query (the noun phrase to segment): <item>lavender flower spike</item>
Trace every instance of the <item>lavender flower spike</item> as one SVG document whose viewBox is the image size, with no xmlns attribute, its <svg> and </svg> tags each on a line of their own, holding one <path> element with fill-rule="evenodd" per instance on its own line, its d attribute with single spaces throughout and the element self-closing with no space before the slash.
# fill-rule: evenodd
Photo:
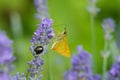
<svg viewBox="0 0 120 80">
<path fill-rule="evenodd" d="M 79 71 L 80 71 L 80 68 L 83 69 L 84 69 L 84 67 L 91 67 L 91 63 L 92 65 L 91 60 L 91 55 L 84 51 L 83 51 L 81 46 L 78 46 L 77 51 L 78 49 L 78 54 L 73 56 L 71 60 L 73 69 Z M 83 66 L 83 64 L 84 64 L 84 65 Z M 81 66 L 82 66 L 82 67 L 81 67 Z"/>
<path fill-rule="evenodd" d="M 107 18 L 103 21 L 102 26 L 103 27 L 105 34 L 105 39 L 108 40 L 112 39 L 112 37 L 111 33 L 114 32 L 116 24 L 115 26 L 115 24 L 114 20 L 111 18 Z"/>
<path fill-rule="evenodd" d="M 33 60 L 29 61 L 28 63 L 29 67 L 28 70 L 28 74 L 26 75 L 29 75 L 29 79 L 31 80 L 36 79 L 34 80 L 39 80 L 43 77 L 42 76 L 40 73 L 42 70 L 42 65 L 44 64 L 44 60 L 41 58 L 41 54 L 42 54 L 46 53 L 48 44 L 50 43 L 55 34 L 54 33 L 53 28 L 52 30 L 53 21 L 52 19 L 48 19 L 48 12 L 47 7 L 46 0 L 34 0 L 35 5 L 37 9 L 37 19 L 38 17 L 41 21 L 41 24 L 38 25 L 38 28 L 34 34 L 31 40 L 32 45 L 31 45 L 30 49 L 34 57 Z"/>
<path fill-rule="evenodd" d="M 10 80 L 10 75 L 7 73 L 3 71 L 0 71 L 0 80 Z"/>
<path fill-rule="evenodd" d="M 88 0 L 89 4 L 87 7 L 88 12 L 92 15 L 94 16 L 97 15 L 98 12 L 100 12 L 100 8 L 97 8 L 96 6 L 97 0 Z"/>
<path fill-rule="evenodd" d="M 46 17 L 49 17 L 47 5 L 47 1 L 45 0 L 34 0 L 34 3 L 37 9 L 37 12 L 36 17 L 41 20 Z"/>
<path fill-rule="evenodd" d="M 103 21 L 102 26 L 105 32 L 111 32 L 109 33 L 114 32 L 115 28 L 116 24 L 115 26 L 115 21 L 111 18 L 107 18 Z"/>
<path fill-rule="evenodd" d="M 79 46 L 77 47 L 78 53 L 78 54 L 73 56 L 71 60 L 72 64 L 72 69 L 78 72 L 79 73 L 79 77 L 78 75 L 79 79 L 81 79 L 86 78 L 84 79 L 93 78 L 91 77 L 92 75 L 92 71 L 91 64 L 92 66 L 91 55 L 90 54 L 83 50 L 81 46 Z"/>
<path fill-rule="evenodd" d="M 4 32 L 0 31 L 0 80 L 10 80 L 11 75 L 10 74 L 11 70 L 12 71 L 14 67 L 12 64 L 12 63 L 15 59 L 15 57 L 13 55 L 12 45 L 12 41 L 8 38 Z"/>
<path fill-rule="evenodd" d="M 76 54 L 72 57 L 71 61 L 72 65 L 72 69 L 66 72 L 65 72 L 64 76 L 64 80 L 100 80 L 101 78 L 101 77 L 97 75 L 93 75 L 92 70 L 92 59 L 91 61 L 92 57 L 88 52 L 87 52 L 82 49 L 82 46 L 78 46 L 77 48 L 78 54 Z"/>
<path fill-rule="evenodd" d="M 40 25 L 39 23 L 39 26 L 37 30 L 36 29 L 36 33 L 35 31 L 34 34 L 31 40 L 32 46 L 31 45 L 30 49 L 34 57 L 33 60 L 29 61 L 28 64 L 30 67 L 28 68 L 29 78 L 31 80 L 35 79 L 36 80 L 41 80 L 42 76 L 43 75 L 39 73 L 43 70 L 42 67 L 43 63 L 44 65 L 44 61 L 41 57 L 41 53 L 42 54 L 46 53 L 48 44 L 49 44 L 54 36 L 54 32 L 52 28 L 53 23 L 52 19 L 45 18 L 43 19 L 42 20 Z"/>
<path fill-rule="evenodd" d="M 64 80 L 77 80 L 78 73 L 75 71 L 71 71 L 73 70 L 65 72 L 64 76 Z"/>
<path fill-rule="evenodd" d="M 19 72 L 17 72 L 15 76 L 11 79 L 9 80 L 27 80 L 24 74 L 25 73 L 19 74 Z"/>
<path fill-rule="evenodd" d="M 101 80 L 101 75 L 97 74 L 95 75 L 93 75 L 93 80 Z"/>
<path fill-rule="evenodd" d="M 9 39 L 8 38 L 5 33 L 0 31 L 0 57 L 1 55 L 0 61 L 0 65 L 4 65 L 12 63 L 14 59 L 13 52 L 12 47 L 11 49 L 12 45 L 12 41 Z"/>
<path fill-rule="evenodd" d="M 54 36 L 55 35 L 53 30 L 52 27 L 53 23 L 52 19 L 44 18 L 41 23 L 40 25 L 39 23 L 39 26 L 35 33 L 34 34 L 31 40 L 32 43 L 31 50 L 32 51 L 33 55 L 37 55 L 36 54 L 34 50 L 36 47 L 37 46 L 39 46 L 37 45 L 43 46 L 44 49 L 43 53 L 46 53 L 47 47 L 47 46 L 51 41 Z"/>
<path fill-rule="evenodd" d="M 30 78 L 29 76 L 30 80 L 31 80 L 35 78 L 37 74 L 38 76 L 37 80 L 38 78 L 38 80 L 42 77 L 41 73 L 40 75 L 38 75 L 42 70 L 42 68 L 41 68 L 44 63 L 44 60 L 39 57 L 41 56 L 38 56 L 36 57 L 31 61 L 27 63 L 32 67 L 28 69 L 29 74 L 30 72 Z"/>
<path fill-rule="evenodd" d="M 119 55 L 117 62 L 114 64 L 113 64 L 106 77 L 106 80 L 120 80 L 120 57 Z"/>
<path fill-rule="evenodd" d="M 29 74 L 29 80 L 41 80 L 42 76 L 43 75 L 39 73 L 43 70 L 42 67 L 43 63 L 44 65 L 44 60 L 40 57 L 43 55 L 40 55 L 46 53 L 48 44 L 50 43 L 55 34 L 54 33 L 53 28 L 52 30 L 53 21 L 52 19 L 48 19 L 48 12 L 46 2 L 46 0 L 34 0 L 35 5 L 37 9 L 37 18 L 38 18 L 41 20 L 41 24 L 38 25 L 38 28 L 32 37 L 31 41 L 32 45 L 31 45 L 30 49 L 34 57 L 33 60 L 29 61 L 28 64 L 29 65 L 27 77 Z"/>
</svg>

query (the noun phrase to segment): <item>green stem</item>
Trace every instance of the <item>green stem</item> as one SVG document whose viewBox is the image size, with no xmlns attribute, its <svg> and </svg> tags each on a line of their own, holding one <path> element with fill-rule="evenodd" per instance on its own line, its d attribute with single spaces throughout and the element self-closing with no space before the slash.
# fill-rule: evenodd
<svg viewBox="0 0 120 80">
<path fill-rule="evenodd" d="M 103 79 L 101 80 L 105 80 L 105 77 L 107 69 L 107 64 L 108 54 L 106 53 L 108 48 L 108 45 L 109 41 L 107 40 L 105 40 L 104 50 L 103 57 Z"/>
<path fill-rule="evenodd" d="M 68 66 L 68 60 L 67 62 L 66 58 L 64 58 L 65 64 L 65 68 L 67 71 L 69 67 Z"/>
<path fill-rule="evenodd" d="M 103 80 L 105 80 L 106 71 L 107 65 L 107 58 L 103 58 Z"/>
<path fill-rule="evenodd" d="M 51 64 L 50 56 L 49 52 L 51 51 L 48 50 L 47 58 L 48 70 L 48 80 L 52 80 L 52 76 L 50 62 Z"/>
<path fill-rule="evenodd" d="M 95 23 L 94 16 L 92 15 L 90 15 L 90 19 L 91 27 L 91 40 L 92 52 L 93 53 L 95 54 L 96 52 L 96 42 L 95 33 L 96 35 L 95 30 Z"/>
<path fill-rule="evenodd" d="M 108 45 L 109 41 L 107 40 L 105 40 L 104 51 L 104 52 L 107 51 L 108 47 Z"/>
</svg>

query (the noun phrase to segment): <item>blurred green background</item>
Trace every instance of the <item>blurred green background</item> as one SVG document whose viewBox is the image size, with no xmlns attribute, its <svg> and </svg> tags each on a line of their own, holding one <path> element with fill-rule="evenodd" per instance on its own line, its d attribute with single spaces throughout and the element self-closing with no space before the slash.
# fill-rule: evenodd
<svg viewBox="0 0 120 80">
<path fill-rule="evenodd" d="M 95 73 L 102 73 L 102 58 L 100 53 L 103 49 L 104 43 L 104 34 L 103 30 L 101 26 L 101 23 L 104 18 L 111 17 L 115 20 L 117 24 L 119 23 L 120 13 L 120 4 L 119 6 L 120 1 L 118 0 L 98 0 L 97 7 L 99 7 L 101 10 L 97 15 L 95 18 L 95 22 L 96 32 L 95 37 L 96 35 L 96 46 L 97 52 L 93 54 L 91 48 L 91 44 L 90 25 L 90 16 L 86 8 L 88 4 L 87 0 L 48 0 L 48 7 L 49 13 L 51 17 L 54 21 L 54 25 L 64 24 L 68 24 L 67 29 L 68 36 L 67 36 L 71 53 L 71 55 L 75 54 L 77 52 L 76 50 L 76 46 L 81 45 L 83 46 L 83 48 L 93 55 L 93 69 Z M 14 54 L 16 57 L 16 61 L 14 62 L 15 66 L 16 67 L 14 72 L 12 73 L 18 72 L 22 73 L 22 72 L 26 73 L 28 67 L 27 62 L 28 61 L 32 59 L 32 55 L 29 49 L 31 45 L 30 40 L 33 34 L 36 30 L 37 29 L 37 25 L 39 21 L 35 19 L 35 17 L 36 9 L 34 5 L 33 0 L 0 0 L 0 30 L 4 30 L 10 38 L 11 39 L 12 39 L 14 43 L 13 44 Z M 51 76 L 52 80 L 62 80 L 63 75 L 65 71 L 71 68 L 70 59 L 60 55 L 49 49 L 48 53 L 44 56 L 45 63 L 44 66 L 44 70 L 42 71 L 43 75 L 44 76 L 42 80 L 48 80 L 48 77 Z M 115 31 L 114 35 L 114 39 L 116 42 L 118 31 L 119 25 L 118 24 Z M 62 26 L 53 26 L 53 27 L 56 31 L 60 31 L 57 28 Z M 109 63 L 108 70 L 111 63 L 111 61 L 109 61 L 110 65 Z"/>
</svg>

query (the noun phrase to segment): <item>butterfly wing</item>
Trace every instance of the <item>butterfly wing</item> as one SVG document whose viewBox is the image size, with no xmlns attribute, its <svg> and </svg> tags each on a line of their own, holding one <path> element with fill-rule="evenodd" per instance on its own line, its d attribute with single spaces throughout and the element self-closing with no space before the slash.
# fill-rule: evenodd
<svg viewBox="0 0 120 80">
<path fill-rule="evenodd" d="M 69 57 L 70 57 L 70 51 L 68 45 L 67 39 L 65 35 L 63 38 L 63 39 L 57 41 L 53 44 L 51 49 L 59 53 L 64 56 Z"/>
</svg>

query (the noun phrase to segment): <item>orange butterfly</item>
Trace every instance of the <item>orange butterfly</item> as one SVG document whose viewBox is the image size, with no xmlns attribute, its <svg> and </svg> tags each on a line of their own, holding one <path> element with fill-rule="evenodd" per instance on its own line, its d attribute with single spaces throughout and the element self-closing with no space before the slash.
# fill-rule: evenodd
<svg viewBox="0 0 120 80">
<path fill-rule="evenodd" d="M 59 53 L 64 56 L 69 57 L 70 57 L 70 51 L 68 45 L 67 37 L 66 34 L 67 36 L 66 32 L 66 28 L 63 32 L 58 34 L 56 40 L 53 44 L 51 48 L 53 50 Z"/>
</svg>

